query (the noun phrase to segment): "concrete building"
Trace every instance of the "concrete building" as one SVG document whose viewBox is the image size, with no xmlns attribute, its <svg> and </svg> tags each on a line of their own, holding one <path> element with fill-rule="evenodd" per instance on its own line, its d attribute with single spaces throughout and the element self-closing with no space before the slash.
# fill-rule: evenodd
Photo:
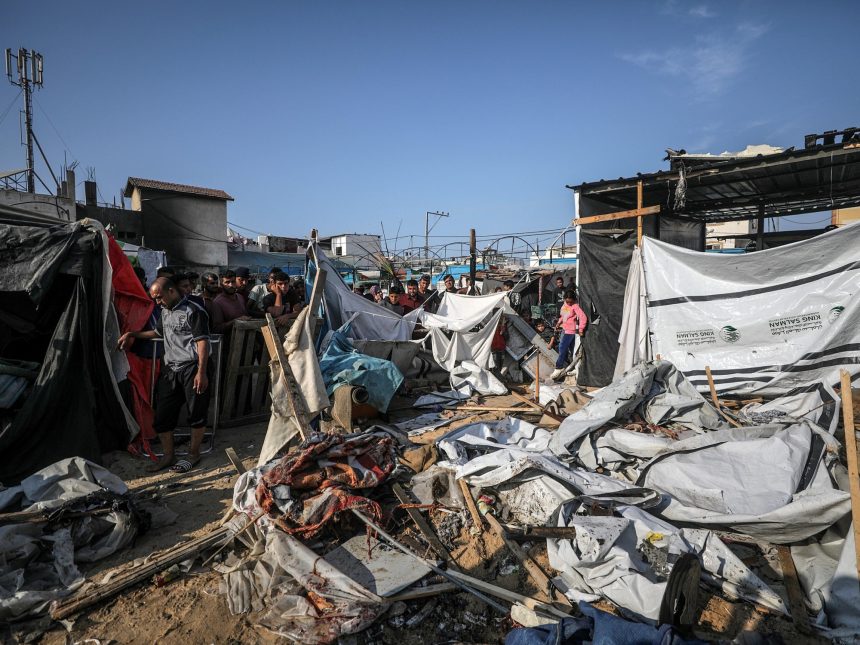
<svg viewBox="0 0 860 645">
<path fill-rule="evenodd" d="M 126 197 L 131 199 L 131 210 L 140 213 L 142 224 L 142 242 L 146 247 L 166 251 L 171 263 L 192 266 L 227 266 L 228 254 L 226 237 L 227 225 L 227 202 L 234 198 L 222 190 L 172 183 L 148 179 L 129 177 L 124 193 Z"/>
<path fill-rule="evenodd" d="M 326 237 L 322 237 L 317 240 L 323 249 L 330 248 L 332 256 L 359 269 L 377 269 L 378 265 L 375 259 L 382 254 L 381 237 L 378 235 L 351 233 L 347 233 Z"/>
<path fill-rule="evenodd" d="M 705 248 L 709 250 L 716 250 L 742 248 L 746 248 L 750 241 L 755 239 L 757 234 L 757 221 L 741 220 L 740 221 L 718 222 L 707 223 L 706 232 Z"/>
<path fill-rule="evenodd" d="M 31 214 L 40 215 L 58 219 L 66 222 L 75 220 L 74 174 L 71 173 L 72 182 L 70 192 L 68 188 L 60 188 L 57 195 L 31 193 L 20 190 L 21 182 L 17 180 L 27 171 L 23 170 L 16 170 L 0 174 L 0 205 L 14 207 Z"/>
</svg>

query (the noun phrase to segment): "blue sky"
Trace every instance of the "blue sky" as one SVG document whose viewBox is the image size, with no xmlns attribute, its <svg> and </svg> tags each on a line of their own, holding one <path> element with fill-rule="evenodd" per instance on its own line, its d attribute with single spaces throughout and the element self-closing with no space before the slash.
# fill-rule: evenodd
<svg viewBox="0 0 860 645">
<path fill-rule="evenodd" d="M 394 234 L 422 236 L 425 210 L 449 211 L 433 235 L 464 235 L 474 226 L 480 235 L 561 228 L 572 218 L 572 194 L 563 185 L 660 169 L 665 147 L 718 152 L 756 143 L 801 147 L 806 133 L 859 125 L 860 86 L 856 70 L 860 3 L 827 1 L 491 2 L 400 2 L 25 2 L 4 13 L 0 29 L 0 46 L 36 48 L 45 55 L 45 88 L 36 95 L 36 132 L 56 168 L 66 156 L 79 162 L 78 180 L 93 166 L 104 199 L 111 202 L 130 175 L 225 189 L 237 198 L 229 207 L 229 221 L 256 231 L 303 236 L 315 225 L 324 234 L 352 231 Z M 0 125 L 0 170 L 22 167 L 25 152 L 19 145 L 18 100 Z M 0 116 L 14 100 L 17 88 L 0 83 Z"/>
</svg>

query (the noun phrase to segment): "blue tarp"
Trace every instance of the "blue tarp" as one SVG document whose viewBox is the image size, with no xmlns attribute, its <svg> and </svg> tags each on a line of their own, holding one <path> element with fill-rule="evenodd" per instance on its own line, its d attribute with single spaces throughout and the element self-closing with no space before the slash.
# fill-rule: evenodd
<svg viewBox="0 0 860 645">
<path fill-rule="evenodd" d="M 343 385 L 363 386 L 367 390 L 369 397 L 368 403 L 382 412 L 386 412 L 391 400 L 405 378 L 392 361 L 367 356 L 355 350 L 345 333 L 348 326 L 334 332 L 327 348 L 320 361 L 320 366 L 329 397 L 339 387 Z"/>
</svg>

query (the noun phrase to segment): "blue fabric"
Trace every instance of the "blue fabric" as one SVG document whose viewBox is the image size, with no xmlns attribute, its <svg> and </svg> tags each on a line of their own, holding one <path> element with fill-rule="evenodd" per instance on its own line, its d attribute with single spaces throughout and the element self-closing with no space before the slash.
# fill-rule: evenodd
<svg viewBox="0 0 860 645">
<path fill-rule="evenodd" d="M 330 343 L 320 361 L 321 372 L 329 395 L 338 387 L 345 385 L 364 386 L 369 394 L 368 404 L 385 413 L 393 396 L 404 380 L 402 373 L 391 361 L 367 356 L 356 351 L 345 334 L 346 326 L 333 333 Z"/>
<path fill-rule="evenodd" d="M 588 643 L 595 645 L 706 645 L 698 639 L 684 640 L 671 625 L 662 625 L 658 627 L 643 623 L 633 622 L 598 609 L 587 603 L 579 602 L 579 608 L 583 615 L 581 618 L 565 618 L 557 624 L 546 625 L 534 628 L 521 628 L 512 630 L 506 637 L 504 645 L 577 645 Z"/>
<path fill-rule="evenodd" d="M 564 369 L 568 364 L 568 354 L 574 349 L 574 345 L 577 335 L 575 334 L 568 334 L 562 333 L 558 351 L 559 356 L 555 365 L 556 369 Z"/>
</svg>

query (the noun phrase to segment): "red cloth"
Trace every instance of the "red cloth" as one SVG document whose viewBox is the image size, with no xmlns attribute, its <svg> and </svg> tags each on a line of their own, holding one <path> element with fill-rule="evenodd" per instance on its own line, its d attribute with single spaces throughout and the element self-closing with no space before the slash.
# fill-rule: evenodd
<svg viewBox="0 0 860 645">
<path fill-rule="evenodd" d="M 116 241 L 108 233 L 108 256 L 112 270 L 113 304 L 116 312 L 121 333 L 141 330 L 148 321 L 154 305 L 138 279 L 130 262 Z M 129 448 L 130 452 L 152 454 L 149 448 L 149 441 L 156 436 L 153 427 L 153 413 L 150 392 L 151 365 L 149 361 L 127 352 L 130 371 L 127 376 L 131 386 L 133 413 L 141 431 Z"/>
<path fill-rule="evenodd" d="M 500 322 L 497 327 L 491 342 L 491 351 L 496 352 L 501 352 L 506 350 L 506 340 L 504 336 L 504 323 Z"/>
</svg>

